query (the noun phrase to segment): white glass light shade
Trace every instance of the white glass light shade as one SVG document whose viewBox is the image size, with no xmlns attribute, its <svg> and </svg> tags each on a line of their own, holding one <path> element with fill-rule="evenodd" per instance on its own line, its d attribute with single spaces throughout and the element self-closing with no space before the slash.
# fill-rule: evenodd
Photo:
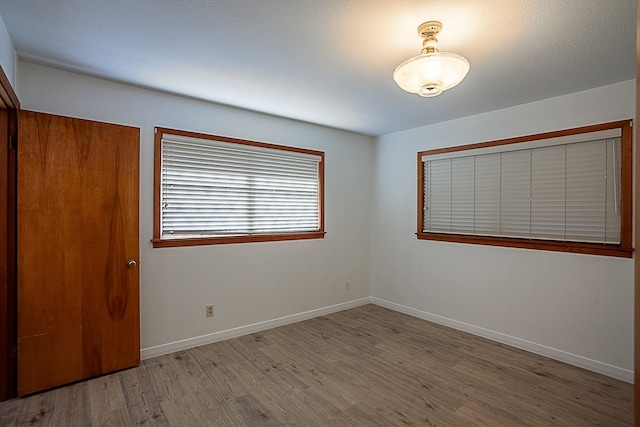
<svg viewBox="0 0 640 427">
<path fill-rule="evenodd" d="M 444 52 L 435 52 L 416 56 L 405 61 L 398 66 L 393 73 L 393 77 L 397 84 L 404 90 L 411 93 L 416 93 L 421 96 L 428 97 L 437 96 L 445 90 L 452 88 L 461 82 L 468 73 L 470 66 L 468 61 L 463 57 L 454 53 Z"/>
</svg>

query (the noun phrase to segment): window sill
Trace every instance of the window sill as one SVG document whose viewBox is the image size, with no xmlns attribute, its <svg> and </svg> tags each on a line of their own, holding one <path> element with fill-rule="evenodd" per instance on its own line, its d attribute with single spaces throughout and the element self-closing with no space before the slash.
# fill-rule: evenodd
<svg viewBox="0 0 640 427">
<path fill-rule="evenodd" d="M 326 233 L 322 230 L 317 232 L 294 233 L 280 234 L 267 234 L 217 237 L 187 238 L 157 239 L 152 239 L 153 248 L 191 246 L 212 245 L 221 244 L 244 243 L 293 240 L 314 239 L 323 239 Z"/>
<path fill-rule="evenodd" d="M 417 233 L 418 240 L 427 240 L 484 245 L 510 247 L 564 252 L 630 258 L 633 256 L 633 248 L 629 247 L 623 247 L 619 245 L 610 245 L 572 242 L 563 242 L 509 238 L 503 238 L 459 235 L 440 233 L 424 233 Z"/>
</svg>

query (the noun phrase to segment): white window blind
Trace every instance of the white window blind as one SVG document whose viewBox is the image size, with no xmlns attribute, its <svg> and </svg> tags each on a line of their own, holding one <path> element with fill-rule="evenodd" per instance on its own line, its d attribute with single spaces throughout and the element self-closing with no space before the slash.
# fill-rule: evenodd
<svg viewBox="0 0 640 427">
<path fill-rule="evenodd" d="M 619 128 L 602 131 L 534 141 L 423 156 L 424 190 L 423 232 L 448 233 L 453 234 L 609 244 L 619 244 L 621 239 L 620 192 L 620 159 L 621 133 Z"/>
<path fill-rule="evenodd" d="M 197 237 L 206 237 L 311 232 L 320 230 L 319 169 L 320 155 L 180 136 L 164 134 L 162 139 L 161 158 L 161 239 Z"/>
</svg>

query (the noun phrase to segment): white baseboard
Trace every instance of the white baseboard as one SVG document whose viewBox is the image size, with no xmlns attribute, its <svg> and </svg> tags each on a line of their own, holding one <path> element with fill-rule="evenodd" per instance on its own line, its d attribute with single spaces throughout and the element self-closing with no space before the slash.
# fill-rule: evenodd
<svg viewBox="0 0 640 427">
<path fill-rule="evenodd" d="M 156 346 L 141 349 L 141 359 L 143 360 L 187 349 L 212 343 L 249 334 L 305 320 L 324 315 L 371 303 L 371 297 L 366 297 L 360 299 L 299 313 L 235 328 L 195 337 Z"/>
<path fill-rule="evenodd" d="M 518 348 L 524 350 L 560 361 L 620 380 L 630 383 L 633 383 L 634 378 L 633 371 L 614 366 L 588 358 L 518 338 L 434 314 L 378 298 L 372 296 L 371 303 L 396 311 L 469 333 Z"/>
</svg>

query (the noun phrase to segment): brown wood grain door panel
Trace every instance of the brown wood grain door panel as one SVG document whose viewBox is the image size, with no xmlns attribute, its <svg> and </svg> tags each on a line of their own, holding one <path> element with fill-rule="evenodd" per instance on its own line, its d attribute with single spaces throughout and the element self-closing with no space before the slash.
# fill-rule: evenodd
<svg viewBox="0 0 640 427">
<path fill-rule="evenodd" d="M 127 268 L 127 260 L 139 260 L 138 232 L 139 130 L 134 128 L 32 112 L 19 111 L 18 181 L 18 396 L 136 365 L 139 361 L 139 309 L 138 268 Z"/>
</svg>

